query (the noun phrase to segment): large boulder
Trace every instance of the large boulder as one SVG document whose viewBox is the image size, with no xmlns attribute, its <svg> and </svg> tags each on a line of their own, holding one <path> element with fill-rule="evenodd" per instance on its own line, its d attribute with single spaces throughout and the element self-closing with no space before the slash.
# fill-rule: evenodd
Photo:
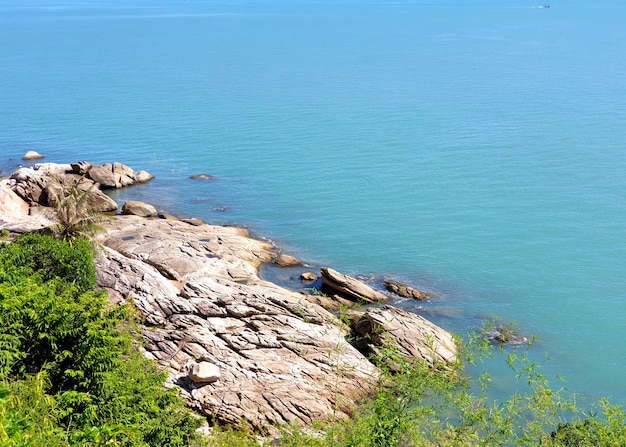
<svg viewBox="0 0 626 447">
<path fill-rule="evenodd" d="M 0 230 L 6 230 L 16 233 L 23 233 L 32 231 L 36 231 L 53 224 L 54 222 L 50 217 L 50 213 L 46 213 L 42 207 L 31 207 L 21 198 L 4 182 L 0 182 Z"/>
<path fill-rule="evenodd" d="M 142 216 L 143 217 L 154 217 L 158 215 L 156 208 L 152 205 L 139 201 L 126 201 L 123 205 L 121 210 L 122 214 Z"/>
<path fill-rule="evenodd" d="M 107 212 L 116 211 L 118 207 L 116 202 L 101 191 L 98 188 L 94 181 L 85 177 L 72 174 L 66 174 L 61 181 L 50 181 L 44 189 L 46 194 L 47 201 L 41 205 L 56 208 L 63 197 L 75 193 L 77 199 L 82 200 L 84 195 L 86 202 L 86 206 L 90 211 L 101 212 Z"/>
<path fill-rule="evenodd" d="M 290 255 L 285 254 L 281 254 L 275 259 L 274 263 L 280 267 L 294 267 L 302 265 L 302 261 L 295 257 Z"/>
<path fill-rule="evenodd" d="M 385 301 L 389 298 L 384 294 L 375 290 L 371 287 L 354 278 L 327 267 L 321 268 L 321 270 L 323 288 L 331 291 L 356 302 L 377 303 Z"/>
</svg>

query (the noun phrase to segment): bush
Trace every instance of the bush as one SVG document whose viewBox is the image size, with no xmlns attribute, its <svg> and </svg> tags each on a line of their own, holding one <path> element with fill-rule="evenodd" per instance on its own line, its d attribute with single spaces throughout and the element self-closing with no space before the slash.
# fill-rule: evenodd
<svg viewBox="0 0 626 447">
<path fill-rule="evenodd" d="M 132 332 L 137 330 L 132 309 L 126 306 L 112 307 L 108 305 L 106 293 L 86 289 L 95 282 L 95 273 L 88 245 L 75 242 L 73 246 L 39 235 L 27 235 L 19 238 L 12 244 L 0 248 L 0 380 L 3 384 L 0 396 L 8 404 L 2 415 L 5 438 L 12 441 L 5 445 L 38 445 L 33 441 L 24 441 L 35 432 L 42 431 L 54 438 L 62 432 L 68 445 L 162 446 L 184 446 L 192 442 L 201 420 L 188 411 L 174 390 L 164 389 L 165 374 L 157 371 L 156 366 L 134 349 Z M 26 394 L 33 403 L 23 404 Z M 34 415 L 28 408 L 39 408 Z"/>
<path fill-rule="evenodd" d="M 92 258 L 90 242 L 84 239 L 76 239 L 71 247 L 68 243 L 37 233 L 27 233 L 16 238 L 12 244 L 0 246 L 0 259 L 4 259 L 4 263 L 20 268 L 30 269 L 22 273 L 24 275 L 30 272 L 39 276 L 42 281 L 48 281 L 56 278 L 69 285 L 76 286 L 78 294 L 95 288 L 96 282 L 96 271 Z"/>
</svg>

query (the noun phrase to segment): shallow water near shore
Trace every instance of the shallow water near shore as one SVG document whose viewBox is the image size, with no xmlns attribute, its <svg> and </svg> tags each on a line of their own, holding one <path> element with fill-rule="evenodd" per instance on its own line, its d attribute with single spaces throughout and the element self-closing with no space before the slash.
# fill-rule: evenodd
<svg viewBox="0 0 626 447">
<path fill-rule="evenodd" d="M 623 380 L 626 359 L 626 198 L 626 6 L 616 1 L 554 3 L 548 11 L 528 1 L 317 1 L 116 1 L 6 0 L 0 8 L 0 167 L 3 175 L 17 166 L 26 150 L 36 150 L 55 162 L 121 162 L 156 175 L 151 183 L 116 192 L 116 200 L 141 199 L 173 213 L 200 217 L 211 223 L 243 225 L 303 259 L 376 281 L 389 276 L 435 295 L 431 303 L 396 302 L 400 306 L 421 312 L 443 327 L 461 334 L 479 327 L 482 317 L 494 315 L 516 322 L 519 332 L 540 338 L 531 351 L 539 361 L 548 353 L 547 376 L 564 375 L 568 388 L 594 398 L 605 395 L 626 404 L 626 385 Z M 190 175 L 204 173 L 216 177 L 211 181 L 191 180 Z"/>
</svg>

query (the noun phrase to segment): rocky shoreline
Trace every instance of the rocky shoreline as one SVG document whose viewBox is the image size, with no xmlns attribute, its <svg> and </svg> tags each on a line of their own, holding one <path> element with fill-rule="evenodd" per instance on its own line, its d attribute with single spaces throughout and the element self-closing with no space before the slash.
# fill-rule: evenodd
<svg viewBox="0 0 626 447">
<path fill-rule="evenodd" d="M 373 392 L 380 372 L 367 357 L 386 345 L 395 344 L 404 357 L 434 364 L 454 362 L 457 346 L 452 335 L 421 317 L 384 304 L 390 293 L 404 293 L 416 299 L 424 299 L 424 295 L 405 286 L 392 284 L 384 291 L 375 290 L 357 280 L 327 267 L 320 269 L 324 294 L 311 294 L 290 290 L 259 278 L 259 266 L 281 259 L 275 246 L 251 237 L 246 229 L 210 225 L 196 219 L 180 220 L 170 215 L 132 211 L 125 203 L 124 213 L 104 222 L 107 233 L 99 239 L 105 253 L 97 259 L 98 286 L 107 290 L 112 303 L 131 302 L 139 310 L 146 340 L 145 353 L 169 373 L 168 386 L 177 387 L 189 406 L 222 422 L 234 424 L 246 422 L 259 431 L 283 422 L 309 425 L 316 420 L 348 417 L 362 398 Z M 83 188 L 94 189 L 118 188 L 149 180 L 151 176 L 143 171 L 135 171 L 119 163 L 100 165 L 85 163 L 62 165 L 47 163 L 30 168 L 22 168 L 0 183 L 0 228 L 15 234 L 40 229 L 54 222 L 54 213 L 50 212 L 51 182 L 60 175 Z M 102 211 L 116 211 L 121 208 L 103 193 L 94 204 Z M 365 309 L 350 311 L 340 317 L 334 310 L 346 308 L 356 302 L 372 304 Z M 290 265 L 297 260 L 283 258 L 279 261 Z"/>
</svg>

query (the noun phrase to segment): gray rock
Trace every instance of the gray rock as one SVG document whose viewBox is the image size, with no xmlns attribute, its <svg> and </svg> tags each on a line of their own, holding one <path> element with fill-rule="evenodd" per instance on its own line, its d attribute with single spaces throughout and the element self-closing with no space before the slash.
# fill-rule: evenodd
<svg viewBox="0 0 626 447">
<path fill-rule="evenodd" d="M 215 177 L 211 175 L 207 174 L 195 174 L 197 175 L 193 175 L 189 178 L 196 180 L 208 181 L 212 181 L 215 180 Z"/>
<path fill-rule="evenodd" d="M 23 167 L 12 173 L 10 177 L 13 181 L 11 184 L 11 189 L 29 204 L 39 204 L 47 206 L 47 195 L 44 190 L 48 184 L 55 179 L 65 176 L 69 165 L 47 164 L 38 164 L 33 167 Z"/>
<path fill-rule="evenodd" d="M 383 307 L 369 309 L 354 325 L 354 330 L 368 341 L 368 348 L 373 353 L 377 353 L 379 347 L 384 346 L 398 349 L 402 356 L 409 361 L 416 359 L 434 366 L 438 364 L 446 364 L 454 361 L 457 353 L 457 346 L 451 334 L 418 315 L 385 305 Z"/>
<path fill-rule="evenodd" d="M 102 165 L 96 164 L 92 164 L 92 165 L 87 174 L 94 181 L 99 184 L 101 188 L 105 189 L 110 188 L 117 188 L 116 176 L 113 172 L 113 166 L 109 163 Z"/>
<path fill-rule="evenodd" d="M 386 289 L 391 292 L 402 297 L 415 299 L 421 301 L 429 300 L 433 297 L 429 293 L 416 289 L 410 287 L 391 280 L 385 280 L 384 283 Z"/>
<path fill-rule="evenodd" d="M 140 171 L 136 172 L 135 171 L 133 175 L 134 183 L 140 183 L 138 184 L 146 183 L 153 179 L 155 177 L 146 171 L 142 170 Z"/>
<path fill-rule="evenodd" d="M 340 273 L 330 268 L 325 267 L 321 269 L 323 287 L 343 296 L 355 301 L 361 301 L 369 303 L 376 303 L 385 301 L 389 298 L 382 293 L 375 290 L 369 286 L 349 276 Z"/>
<path fill-rule="evenodd" d="M 146 183 L 155 177 L 145 171 L 140 171 L 136 172 L 131 168 L 119 162 L 114 162 L 113 164 L 107 163 L 102 165 L 98 164 L 90 164 L 82 161 L 83 166 L 75 166 L 74 169 L 79 169 L 86 172 L 87 176 L 99 184 L 102 189 L 118 189 L 138 183 Z"/>
<path fill-rule="evenodd" d="M 130 215 L 134 215 L 144 217 L 154 217 L 158 215 L 156 208 L 152 205 L 139 201 L 126 201 L 123 205 L 121 210 L 122 214 Z"/>
<path fill-rule="evenodd" d="M 71 164 L 72 172 L 73 172 L 78 175 L 84 176 L 88 173 L 91 168 L 93 164 L 89 162 L 83 161 L 78 161 L 80 162 L 73 163 Z"/>
<path fill-rule="evenodd" d="M 27 161 L 42 159 L 44 158 L 44 156 L 37 152 L 32 150 L 28 150 L 22 158 L 22 160 Z"/>
<path fill-rule="evenodd" d="M 498 344 L 519 345 L 528 343 L 528 338 L 515 332 L 514 328 L 511 325 L 499 324 L 485 334 L 489 340 Z"/>
<path fill-rule="evenodd" d="M 0 208 L 2 211 L 2 218 L 8 222 L 13 222 L 22 220 L 28 217 L 29 211 L 29 205 L 8 187 L 4 183 L 0 182 Z"/>
<path fill-rule="evenodd" d="M 77 185 L 80 190 L 85 191 L 90 190 L 90 206 L 97 211 L 104 212 L 112 211 L 117 209 L 117 203 L 99 190 L 93 181 L 75 173 L 72 165 L 66 164 L 43 163 L 30 167 L 20 168 L 11 175 L 11 189 L 24 200 L 31 205 L 39 205 L 53 208 L 56 204 L 61 185 Z"/>
<path fill-rule="evenodd" d="M 56 208 L 62 195 L 67 193 L 66 188 L 76 187 L 80 192 L 87 193 L 88 205 L 91 209 L 97 212 L 105 212 L 116 211 L 118 207 L 116 202 L 98 189 L 94 181 L 85 177 L 73 174 L 65 174 L 62 181 L 54 180 L 48 182 L 44 189 L 46 199 L 46 203 L 42 203 L 42 205 Z"/>
<path fill-rule="evenodd" d="M 336 317 L 320 307 L 307 302 L 301 295 L 260 279 L 257 271 L 259 264 L 273 260 L 275 249 L 271 244 L 250 238 L 246 229 L 206 225 L 192 226 L 179 221 L 142 219 L 136 216 L 122 216 L 106 224 L 109 232 L 101 241 L 110 251 L 98 259 L 99 286 L 106 288 L 117 302 L 131 298 L 150 327 L 145 332 L 147 354 L 170 372 L 169 383 L 179 385 L 184 399 L 192 406 L 227 423 L 235 423 L 246 420 L 255 428 L 266 428 L 275 424 L 292 422 L 309 425 L 315 420 L 344 415 L 336 402 L 345 403 L 347 408 L 372 391 L 378 376 L 377 369 L 360 353 L 346 341 L 347 331 L 336 325 Z M 187 364 L 202 361 L 218 366 L 221 379 L 199 386 L 188 380 Z"/>
<path fill-rule="evenodd" d="M 305 282 L 312 282 L 317 281 L 318 277 L 318 275 L 313 272 L 304 272 L 300 275 L 300 279 Z"/>
</svg>

